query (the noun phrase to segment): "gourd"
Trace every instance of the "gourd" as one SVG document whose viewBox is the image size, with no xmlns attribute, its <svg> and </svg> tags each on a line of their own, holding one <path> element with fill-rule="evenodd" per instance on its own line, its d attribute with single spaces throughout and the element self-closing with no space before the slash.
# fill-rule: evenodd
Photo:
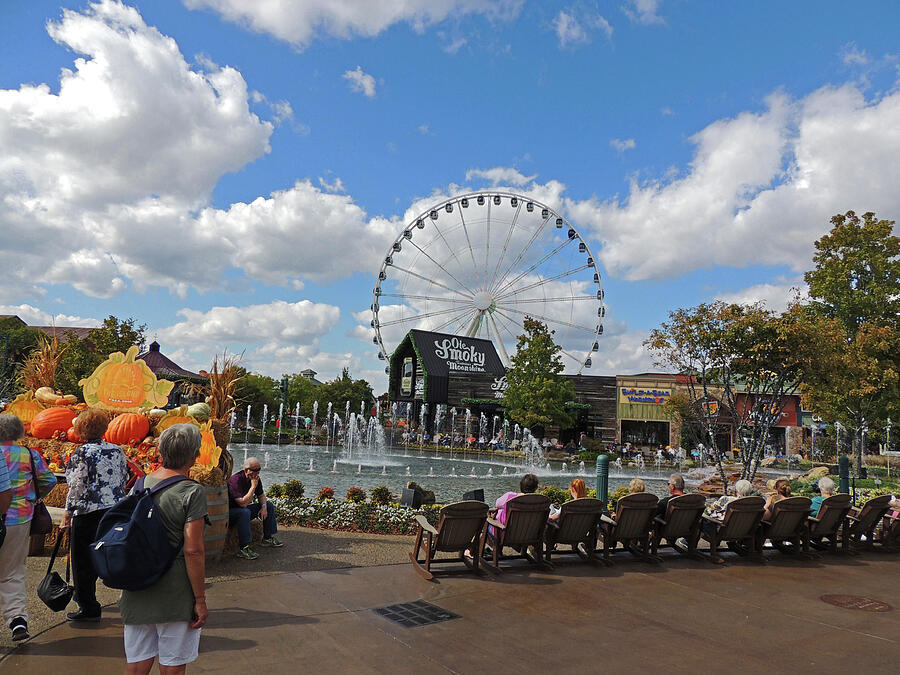
<svg viewBox="0 0 900 675">
<path fill-rule="evenodd" d="M 164 417 L 157 421 L 155 429 L 157 435 L 161 434 L 164 430 L 176 424 L 192 424 L 200 426 L 196 419 L 188 415 L 187 410 L 187 406 L 183 406 L 172 410 Z"/>
<path fill-rule="evenodd" d="M 143 440 L 149 431 L 150 427 L 149 419 L 144 415 L 136 413 L 124 413 L 115 417 L 110 423 L 104 436 L 104 439 L 111 443 L 119 445 L 134 445 Z"/>
<path fill-rule="evenodd" d="M 57 406 L 45 409 L 34 416 L 30 426 L 30 434 L 36 438 L 41 439 L 48 439 L 60 432 L 65 432 L 71 427 L 76 416 L 76 412 L 68 407 Z"/>
<path fill-rule="evenodd" d="M 190 405 L 187 409 L 187 414 L 191 416 L 199 422 L 202 423 L 206 422 L 210 419 L 211 413 L 210 406 L 203 402 Z"/>
<path fill-rule="evenodd" d="M 66 432 L 66 437 L 69 442 L 76 443 L 83 443 L 85 440 L 76 434 L 74 426 L 69 428 Z"/>
</svg>

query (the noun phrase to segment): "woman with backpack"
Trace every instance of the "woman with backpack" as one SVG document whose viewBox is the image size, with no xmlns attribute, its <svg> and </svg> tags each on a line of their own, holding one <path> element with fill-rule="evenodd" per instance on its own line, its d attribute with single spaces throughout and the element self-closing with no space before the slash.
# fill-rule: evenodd
<svg viewBox="0 0 900 675">
<path fill-rule="evenodd" d="M 12 632 L 12 640 L 18 642 L 29 638 L 26 604 L 25 565 L 29 546 L 31 522 L 37 496 L 36 485 L 42 495 L 46 495 L 57 481 L 39 453 L 14 443 L 25 435 L 24 425 L 18 417 L 10 414 L 0 414 L 0 447 L 2 451 L 0 462 L 6 462 L 9 486 L 12 491 L 12 498 L 6 511 L 6 535 L 0 550 L 0 603 L 2 607 L 4 621 Z"/>
<path fill-rule="evenodd" d="M 74 622 L 99 622 L 101 617 L 101 606 L 96 597 L 96 583 L 98 576 L 90 559 L 90 549 L 96 537 L 97 528 L 104 514 L 126 495 L 126 485 L 129 478 L 127 459 L 119 446 L 102 440 L 109 422 L 108 413 L 94 408 L 82 412 L 74 421 L 74 429 L 77 436 L 87 440 L 70 455 L 66 471 L 68 489 L 65 513 L 60 528 L 65 529 L 71 526 L 70 549 L 74 586 L 74 598 L 79 607 L 78 611 L 67 613 L 67 618 Z"/>
<path fill-rule="evenodd" d="M 124 628 L 124 639 L 127 664 L 126 673 L 136 675 L 149 673 L 157 656 L 161 673 L 184 672 L 184 666 L 197 658 L 201 627 L 205 624 L 208 614 L 205 597 L 205 553 L 203 537 L 207 507 L 204 487 L 191 480 L 181 480 L 154 493 L 152 498 L 172 545 L 182 549 L 167 572 L 154 584 L 142 590 L 123 592 L 119 602 Z M 197 426 L 190 424 L 177 424 L 164 431 L 160 437 L 158 447 L 162 466 L 144 478 L 143 487 L 150 489 L 165 480 L 180 476 L 186 477 L 200 453 L 201 435 Z"/>
</svg>

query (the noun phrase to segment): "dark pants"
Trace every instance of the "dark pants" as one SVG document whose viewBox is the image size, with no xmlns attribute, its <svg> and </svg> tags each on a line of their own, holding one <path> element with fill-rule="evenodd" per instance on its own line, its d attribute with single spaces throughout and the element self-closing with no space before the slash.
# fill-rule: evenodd
<svg viewBox="0 0 900 675">
<path fill-rule="evenodd" d="M 73 516 L 71 525 L 70 542 L 71 561 L 74 589 L 74 598 L 80 609 L 87 615 L 101 615 L 101 606 L 96 597 L 96 583 L 98 576 L 93 566 L 89 552 L 92 544 L 96 539 L 97 529 L 101 519 L 108 509 L 102 509 L 85 514 Z"/>
<path fill-rule="evenodd" d="M 253 503 L 246 507 L 233 507 L 229 508 L 229 525 L 236 524 L 238 530 L 239 544 L 242 548 L 251 542 L 251 534 L 250 525 L 251 519 L 257 517 L 261 509 L 261 505 L 257 503 Z M 267 512 L 266 517 L 263 521 L 263 535 L 265 539 L 274 536 L 277 531 L 276 515 L 274 505 L 270 502 L 266 502 L 266 508 Z"/>
</svg>

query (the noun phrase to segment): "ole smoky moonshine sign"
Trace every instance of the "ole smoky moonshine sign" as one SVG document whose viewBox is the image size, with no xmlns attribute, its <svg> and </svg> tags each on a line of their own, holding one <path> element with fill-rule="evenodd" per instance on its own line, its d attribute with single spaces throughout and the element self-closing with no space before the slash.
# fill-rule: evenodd
<svg viewBox="0 0 900 675">
<path fill-rule="evenodd" d="M 474 344 L 470 344 L 456 337 L 433 340 L 435 357 L 445 362 L 450 371 L 476 372 L 481 373 L 485 372 L 485 352 Z"/>
</svg>

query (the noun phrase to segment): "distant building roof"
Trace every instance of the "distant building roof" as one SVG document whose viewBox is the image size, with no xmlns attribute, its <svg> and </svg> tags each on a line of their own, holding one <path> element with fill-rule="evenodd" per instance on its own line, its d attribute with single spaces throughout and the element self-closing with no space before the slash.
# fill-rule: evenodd
<svg viewBox="0 0 900 675">
<path fill-rule="evenodd" d="M 87 340 L 90 333 L 95 328 L 89 327 L 46 326 L 29 325 L 16 315 L 0 315 L 0 319 L 14 319 L 18 321 L 23 325 L 40 331 L 52 338 L 55 334 L 60 343 L 65 343 L 68 339 L 70 333 L 75 335 L 75 337 L 81 340 Z"/>
<path fill-rule="evenodd" d="M 137 358 L 143 360 L 151 371 L 159 377 L 163 377 L 171 379 L 185 379 L 201 381 L 205 381 L 209 378 L 187 370 L 179 366 L 173 361 L 160 352 L 160 346 L 158 342 L 154 341 L 149 345 L 149 351 L 139 355 Z"/>
<path fill-rule="evenodd" d="M 302 377 L 309 380 L 318 386 L 323 383 L 319 381 L 315 377 L 317 373 L 311 369 L 306 369 L 300 372 Z"/>
</svg>

